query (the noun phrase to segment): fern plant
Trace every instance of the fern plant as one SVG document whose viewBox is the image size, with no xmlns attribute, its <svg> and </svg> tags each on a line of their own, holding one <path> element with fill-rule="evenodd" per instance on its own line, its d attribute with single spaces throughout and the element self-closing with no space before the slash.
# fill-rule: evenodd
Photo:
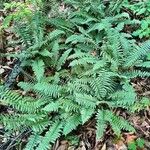
<svg viewBox="0 0 150 150">
<path fill-rule="evenodd" d="M 102 138 L 109 122 L 115 134 L 119 136 L 122 130 L 126 130 L 131 132 L 135 132 L 133 126 L 126 120 L 113 112 L 114 108 L 123 108 L 133 113 L 138 107 L 139 110 L 150 105 L 147 98 L 140 98 L 141 101 L 138 103 L 139 98 L 131 84 L 131 79 L 138 77 L 150 77 L 150 72 L 145 69 L 149 67 L 149 62 L 145 56 L 150 49 L 150 43 L 148 40 L 139 46 L 129 33 L 124 33 L 124 27 L 131 18 L 127 13 L 122 13 L 121 9 L 125 1 L 121 3 L 117 1 L 118 9 L 112 2 L 107 5 L 101 1 L 76 1 L 67 1 L 68 7 L 71 7 L 72 13 L 64 18 L 59 16 L 55 18 L 48 19 L 47 16 L 44 18 L 40 9 L 30 15 L 30 22 L 17 22 L 15 27 L 19 27 L 16 31 L 19 35 L 25 49 L 18 54 L 6 54 L 21 60 L 22 72 L 26 69 L 29 70 L 27 74 L 35 79 L 28 78 L 18 83 L 18 86 L 30 96 L 22 96 L 14 91 L 9 90 L 3 86 L 0 87 L 0 101 L 2 105 L 7 105 L 13 108 L 16 112 L 12 115 L 0 115 L 0 122 L 4 125 L 6 130 L 13 132 L 31 128 L 32 133 L 25 148 L 27 150 L 45 150 L 50 149 L 51 145 L 61 136 L 67 136 L 80 125 L 84 125 L 90 118 L 96 116 L 96 131 L 97 139 Z"/>
<path fill-rule="evenodd" d="M 129 2 L 125 4 L 125 7 L 129 9 L 135 16 L 135 18 L 139 18 L 138 26 L 138 30 L 137 28 L 133 33 L 134 36 L 138 36 L 141 40 L 141 38 L 146 38 L 144 37 L 148 38 L 150 34 L 149 25 L 150 25 L 149 18 L 150 11 L 149 6 L 150 8 L 150 2 L 148 1 L 139 1 L 135 3 L 130 2 L 132 3 L 129 3 Z"/>
</svg>

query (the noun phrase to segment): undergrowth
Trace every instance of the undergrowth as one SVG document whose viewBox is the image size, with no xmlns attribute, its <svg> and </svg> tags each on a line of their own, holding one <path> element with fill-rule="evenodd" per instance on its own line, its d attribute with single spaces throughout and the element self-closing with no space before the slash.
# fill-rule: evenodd
<svg viewBox="0 0 150 150">
<path fill-rule="evenodd" d="M 150 105 L 150 100 L 146 97 L 139 97 L 132 85 L 131 80 L 135 78 L 142 78 L 150 76 L 149 67 L 150 69 L 150 63 L 147 57 L 150 50 L 150 40 L 146 41 L 139 45 L 133 37 L 138 35 L 141 39 L 144 35 L 146 37 L 150 34 L 144 29 L 149 30 L 147 25 L 142 25 L 147 16 L 140 22 L 141 27 L 135 31 L 126 32 L 126 26 L 134 26 L 138 21 L 133 18 L 127 11 L 124 11 L 125 8 L 140 15 L 146 12 L 145 7 L 139 12 L 138 4 L 131 4 L 126 0 L 119 1 L 117 0 L 105 2 L 97 0 L 88 0 L 84 1 L 80 0 L 69 0 L 65 1 L 66 8 L 63 10 L 57 7 L 59 11 L 55 14 L 45 10 L 45 2 L 41 0 L 31 0 L 24 3 L 16 2 L 5 4 L 5 9 L 16 10 L 6 17 L 1 28 L 3 30 L 13 24 L 14 31 L 20 38 L 15 43 L 22 43 L 22 50 L 16 54 L 12 53 L 3 54 L 3 56 L 8 56 L 20 60 L 21 64 L 20 68 L 23 76 L 26 76 L 25 80 L 18 83 L 18 87 L 26 93 L 25 97 L 12 90 L 9 89 L 1 84 L 0 91 L 0 99 L 1 105 L 6 105 L 14 109 L 13 115 L 5 114 L 1 114 L 0 121 L 11 136 L 13 132 L 31 129 L 32 133 L 24 150 L 47 150 L 59 137 L 63 136 L 67 137 L 74 130 L 76 130 L 79 125 L 83 125 L 93 117 L 96 119 L 96 136 L 97 140 L 102 138 L 109 123 L 115 135 L 120 136 L 122 129 L 131 132 L 136 132 L 132 124 L 122 117 L 114 113 L 113 109 L 123 109 L 131 113 L 142 110 Z M 57 6 L 58 2 L 54 1 L 51 10 Z"/>
</svg>

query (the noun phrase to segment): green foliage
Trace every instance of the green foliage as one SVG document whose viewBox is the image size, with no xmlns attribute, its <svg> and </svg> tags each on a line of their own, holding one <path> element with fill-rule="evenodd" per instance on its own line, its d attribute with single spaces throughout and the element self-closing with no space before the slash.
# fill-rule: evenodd
<svg viewBox="0 0 150 150">
<path fill-rule="evenodd" d="M 135 140 L 137 141 L 133 141 L 130 143 L 128 143 L 128 149 L 131 150 L 135 150 L 139 148 L 141 149 L 144 148 L 144 143 L 145 143 L 144 139 L 139 138 L 137 139 Z"/>
<path fill-rule="evenodd" d="M 3 5 L 7 2 L 7 3 L 11 1 L 9 0 L 0 0 L 0 5 L 1 3 L 0 8 L 1 9 L 2 9 L 6 6 Z"/>
<path fill-rule="evenodd" d="M 125 27 L 131 20 L 130 15 L 126 12 L 121 11 L 128 2 L 125 0 L 120 1 L 116 0 L 106 4 L 102 1 L 67 0 L 66 2 L 70 12 L 64 16 L 55 16 L 55 18 L 50 18 L 43 13 L 42 9 L 45 2 L 39 1 L 30 1 L 29 4 L 35 5 L 36 11 L 32 10 L 27 16 L 24 16 L 24 9 L 20 18 L 15 19 L 10 17 L 14 24 L 14 32 L 19 35 L 19 41 L 24 47 L 22 51 L 17 54 L 5 54 L 20 59 L 22 68 L 22 71 L 27 70 L 27 75 L 36 78 L 31 81 L 27 79 L 18 83 L 18 87 L 25 91 L 28 96 L 22 96 L 16 92 L 6 89 L 2 85 L 0 88 L 0 100 L 1 104 L 11 106 L 15 112 L 13 115 L 1 115 L 0 120 L 7 130 L 16 131 L 23 129 L 31 129 L 32 133 L 26 146 L 26 150 L 48 150 L 54 142 L 61 136 L 67 137 L 71 132 L 88 121 L 91 117 L 95 117 L 96 121 L 97 135 L 97 139 L 102 138 L 106 129 L 108 124 L 110 125 L 116 135 L 119 136 L 122 130 L 136 132 L 130 123 L 120 116 L 118 116 L 113 112 L 114 108 L 122 108 L 132 112 L 139 111 L 149 106 L 149 99 L 143 97 L 139 98 L 131 83 L 132 79 L 138 77 L 150 77 L 149 66 L 149 61 L 146 56 L 150 49 L 150 41 L 148 40 L 139 46 L 129 32 L 125 32 Z M 22 5 L 25 9 L 29 9 L 27 4 L 17 2 L 14 7 L 18 6 L 20 13 Z M 9 23 L 6 18 L 3 25 L 7 27 Z M 42 8 L 38 5 L 42 3 Z M 8 4 L 8 9 L 12 6 Z M 23 17 L 25 21 L 20 20 Z"/>
<path fill-rule="evenodd" d="M 33 61 L 32 66 L 32 68 L 36 77 L 36 78 L 38 81 L 39 83 L 42 78 L 44 74 L 44 64 L 43 60 L 36 60 L 38 61 Z"/>
<path fill-rule="evenodd" d="M 112 127 L 112 128 L 116 135 L 120 135 L 120 133 L 122 129 L 125 130 L 133 132 L 135 132 L 134 128 L 124 119 L 121 117 L 115 116 L 111 111 L 107 110 L 99 110 L 97 116 L 97 139 L 101 138 L 103 135 L 104 131 L 107 126 L 107 122 L 109 122 Z"/>
<path fill-rule="evenodd" d="M 29 142 L 27 144 L 25 148 L 25 150 L 30 150 L 34 149 L 35 145 L 36 147 L 37 145 L 40 141 L 41 137 L 39 135 L 35 134 L 36 135 L 31 135 L 29 138 Z"/>
<path fill-rule="evenodd" d="M 131 106 L 129 110 L 133 112 L 138 112 L 144 109 L 145 109 L 150 106 L 150 100 L 147 98 L 143 97 L 140 101 L 135 102 L 134 105 Z"/>
<path fill-rule="evenodd" d="M 140 38 L 147 37 L 147 39 L 150 35 L 150 28 L 149 30 L 150 23 L 149 19 L 150 11 L 150 2 L 148 1 L 137 1 L 139 2 L 129 4 L 129 3 L 124 6 L 128 8 L 134 13 L 134 16 L 135 14 L 136 18 L 139 18 L 138 27 L 139 25 L 138 29 L 133 32 L 134 37 L 135 36 L 138 36 Z"/>
<path fill-rule="evenodd" d="M 13 2 L 9 3 L 5 3 L 4 6 L 5 6 L 5 10 L 9 9 L 12 10 L 14 9 L 15 11 L 6 17 L 3 22 L 2 28 L 6 28 L 10 25 L 11 21 L 16 21 L 21 20 L 21 19 L 25 21 L 29 19 L 31 15 L 32 12 L 31 11 L 27 4 L 28 3 Z"/>
<path fill-rule="evenodd" d="M 36 149 L 39 150 L 45 150 L 49 149 L 49 142 L 54 143 L 56 139 L 60 136 L 61 129 L 62 127 L 62 123 L 60 122 L 55 122 L 57 123 L 53 123 L 53 124 L 50 128 L 50 130 L 46 132 L 45 136 L 44 136 Z"/>
<path fill-rule="evenodd" d="M 150 27 L 150 22 L 149 18 L 144 18 L 146 19 L 141 20 L 140 24 L 140 28 L 137 30 L 133 32 L 134 37 L 135 36 L 139 36 L 139 38 L 143 38 L 144 37 L 148 38 L 150 36 L 150 32 L 149 25 Z"/>
<path fill-rule="evenodd" d="M 121 87 L 123 88 L 115 92 L 111 95 L 112 101 L 110 102 L 112 106 L 117 108 L 120 107 L 128 109 L 134 104 L 137 97 L 137 96 L 132 86 L 128 83 L 125 84 Z"/>
</svg>

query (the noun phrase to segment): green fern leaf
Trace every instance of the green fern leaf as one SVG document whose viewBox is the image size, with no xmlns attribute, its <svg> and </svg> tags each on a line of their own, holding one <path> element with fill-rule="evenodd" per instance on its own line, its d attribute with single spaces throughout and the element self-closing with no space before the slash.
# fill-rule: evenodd
<svg viewBox="0 0 150 150">
<path fill-rule="evenodd" d="M 144 78 L 145 77 L 149 77 L 150 76 L 150 72 L 138 70 L 132 70 L 134 71 L 129 71 L 122 74 L 125 76 L 129 79 L 132 79 L 138 77 Z"/>
<path fill-rule="evenodd" d="M 145 61 L 147 62 L 143 62 L 136 65 L 137 67 L 141 67 L 150 68 L 150 61 Z"/>
<path fill-rule="evenodd" d="M 99 110 L 96 117 L 97 122 L 96 127 L 97 128 L 96 133 L 96 138 L 99 139 L 103 137 L 104 133 L 105 130 L 107 126 L 105 116 L 105 112 L 103 110 Z"/>
<path fill-rule="evenodd" d="M 47 95 L 53 97 L 59 97 L 60 95 L 60 93 L 61 87 L 57 85 L 53 84 L 49 84 L 45 82 L 41 83 L 39 83 L 35 84 L 33 88 L 35 88 L 33 89 L 41 94 Z"/>
<path fill-rule="evenodd" d="M 48 39 L 51 40 L 61 35 L 61 34 L 65 34 L 65 32 L 61 30 L 55 29 L 57 30 L 55 30 L 50 33 L 49 32 Z"/>
<path fill-rule="evenodd" d="M 46 49 L 42 50 L 38 53 L 41 55 L 46 57 L 50 57 L 51 58 L 52 57 L 52 53 L 50 52 Z"/>
<path fill-rule="evenodd" d="M 36 135 L 31 135 L 28 140 L 29 141 L 26 145 L 25 149 L 23 150 L 32 150 L 36 147 L 39 142 L 40 142 L 41 138 L 38 134 L 34 134 Z"/>
<path fill-rule="evenodd" d="M 0 120 L 2 125 L 4 125 L 5 129 L 15 131 L 19 130 L 23 128 L 24 128 L 24 129 L 28 127 L 26 123 L 27 119 L 26 119 L 21 115 L 18 114 L 14 115 L 0 115 Z"/>
<path fill-rule="evenodd" d="M 60 121 L 56 121 L 58 122 L 53 123 L 49 129 L 50 130 L 46 132 L 45 136 L 44 136 L 36 149 L 37 150 L 48 150 L 50 147 L 50 143 L 54 143 L 55 141 L 60 135 L 62 127 L 62 123 Z"/>
<path fill-rule="evenodd" d="M 31 128 L 33 131 L 33 132 L 37 133 L 41 133 L 43 131 L 49 126 L 51 122 L 48 117 L 47 117 L 40 119 L 34 122 L 32 122 L 31 127 Z"/>
<path fill-rule="evenodd" d="M 35 99 L 31 97 L 23 97 L 19 94 L 6 89 L 2 87 L 0 87 L 0 101 L 3 103 L 5 103 L 9 105 L 10 106 L 11 106 L 19 111 L 23 112 L 32 113 L 38 112 L 40 107 L 45 104 L 45 101 L 44 101 L 40 99 Z"/>
<path fill-rule="evenodd" d="M 150 40 L 147 41 L 141 45 L 138 49 L 130 54 L 128 58 L 127 56 L 125 67 L 129 67 L 135 65 L 135 63 L 138 59 L 139 61 L 141 57 L 147 54 L 150 50 Z"/>
<path fill-rule="evenodd" d="M 97 97 L 101 98 L 106 96 L 107 92 L 112 92 L 113 90 L 113 85 L 114 87 L 113 80 L 112 81 L 111 76 L 112 74 L 108 72 L 109 73 L 105 72 L 101 74 L 100 73 L 99 77 L 93 79 L 90 83 L 92 90 L 96 93 L 94 94 L 98 96 Z"/>
<path fill-rule="evenodd" d="M 60 70 L 62 66 L 66 61 L 68 56 L 72 49 L 68 49 L 70 50 L 65 51 L 62 55 L 58 61 L 57 65 L 56 69 L 57 67 L 57 70 Z"/>
<path fill-rule="evenodd" d="M 135 102 L 134 104 L 129 107 L 129 110 L 134 113 L 134 112 L 138 112 L 147 108 L 148 107 L 150 107 L 150 100 L 148 98 L 144 97 L 139 101 Z"/>
<path fill-rule="evenodd" d="M 104 29 L 106 27 L 102 24 L 104 23 L 97 23 L 92 26 L 92 27 L 88 29 L 88 33 L 92 31 L 96 30 L 100 31 Z"/>
<path fill-rule="evenodd" d="M 43 108 L 41 109 L 48 112 L 57 111 L 58 111 L 59 107 L 59 102 L 54 102 L 50 103 Z"/>
<path fill-rule="evenodd" d="M 96 61 L 96 58 L 92 57 L 84 57 L 76 60 L 74 60 L 68 65 L 72 67 L 80 65 L 86 66 L 84 65 L 88 64 L 92 64 L 96 63 L 97 59 Z"/>
<path fill-rule="evenodd" d="M 97 99 L 96 98 L 91 96 L 91 95 L 77 93 L 75 95 L 75 101 L 81 105 L 82 105 L 88 108 L 88 107 L 95 108 L 98 103 Z"/>
<path fill-rule="evenodd" d="M 76 52 L 68 57 L 68 59 L 72 59 L 79 58 L 87 57 L 88 56 L 86 55 L 91 56 L 86 53 L 84 53 L 80 51 L 76 51 Z"/>
<path fill-rule="evenodd" d="M 19 82 L 17 85 L 25 91 L 31 91 L 34 85 L 33 83 L 23 82 Z"/>
<path fill-rule="evenodd" d="M 119 90 L 115 92 L 112 94 L 111 95 L 112 101 L 110 103 L 112 106 L 116 108 L 117 107 L 122 107 L 127 109 L 131 108 L 129 107 L 132 106 L 137 98 L 134 88 L 129 83 L 125 83 L 122 88 L 122 90 Z"/>
<path fill-rule="evenodd" d="M 116 133 L 114 134 L 120 135 L 122 129 L 127 131 L 134 132 L 135 132 L 135 129 L 130 125 L 128 121 L 121 117 L 114 115 L 115 114 L 108 110 L 105 110 L 106 114 L 106 118 L 105 119 L 109 122 L 112 127 L 114 132 Z"/>
<path fill-rule="evenodd" d="M 65 120 L 65 124 L 63 130 L 63 134 L 66 135 L 72 131 L 72 130 L 76 129 L 77 126 L 81 123 L 81 119 L 80 115 L 76 114 L 76 115 L 71 116 Z"/>
<path fill-rule="evenodd" d="M 35 74 L 36 78 L 38 81 L 39 82 L 40 82 L 44 75 L 44 64 L 43 60 L 38 60 L 40 59 L 33 61 L 32 66 L 32 68 Z"/>
<path fill-rule="evenodd" d="M 76 112 L 76 113 L 80 111 L 81 107 L 81 106 L 76 103 L 72 100 L 66 99 L 62 99 L 60 102 L 60 104 L 65 111 L 68 112 Z"/>
<path fill-rule="evenodd" d="M 81 112 L 81 116 L 82 124 L 83 124 L 87 121 L 88 121 L 89 118 L 92 117 L 93 113 L 94 115 L 94 110 L 96 109 L 90 108 L 81 108 L 83 109 L 79 112 Z"/>
<path fill-rule="evenodd" d="M 77 42 L 82 43 L 88 43 L 86 42 L 92 43 L 93 41 L 89 38 L 88 38 L 81 34 L 82 35 L 72 35 L 66 39 L 66 44 L 71 42 L 72 43 L 79 43 Z"/>
</svg>

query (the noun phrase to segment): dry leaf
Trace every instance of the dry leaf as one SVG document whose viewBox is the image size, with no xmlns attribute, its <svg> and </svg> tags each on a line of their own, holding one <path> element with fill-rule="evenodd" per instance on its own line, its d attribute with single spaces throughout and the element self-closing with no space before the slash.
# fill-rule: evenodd
<svg viewBox="0 0 150 150">
<path fill-rule="evenodd" d="M 132 143 L 137 137 L 138 136 L 127 134 L 126 142 L 128 143 Z"/>
<path fill-rule="evenodd" d="M 80 143 L 80 147 L 76 150 L 86 150 L 85 144 L 82 140 Z"/>
<path fill-rule="evenodd" d="M 96 51 L 93 51 L 92 50 L 91 55 L 96 56 L 97 55 Z"/>
<path fill-rule="evenodd" d="M 4 69 L 12 69 L 8 66 L 3 66 Z"/>
<path fill-rule="evenodd" d="M 106 142 L 101 149 L 102 150 L 106 150 Z"/>
<path fill-rule="evenodd" d="M 75 147 L 73 146 L 71 146 L 67 149 L 70 150 L 75 150 Z"/>
<path fill-rule="evenodd" d="M 127 150 L 127 148 L 123 141 L 123 140 L 120 139 L 120 141 L 119 139 L 115 145 L 115 148 L 118 150 Z"/>
<path fill-rule="evenodd" d="M 0 68 L 0 74 L 4 73 L 5 70 L 2 68 Z"/>
<path fill-rule="evenodd" d="M 67 150 L 68 149 L 66 145 L 60 145 L 57 150 Z"/>
<path fill-rule="evenodd" d="M 7 47 L 6 50 L 7 52 L 11 52 L 15 49 L 12 47 Z"/>
<path fill-rule="evenodd" d="M 59 150 L 67 150 L 69 145 L 68 146 L 68 141 L 64 140 L 60 142 L 60 146 L 56 149 Z"/>
</svg>

